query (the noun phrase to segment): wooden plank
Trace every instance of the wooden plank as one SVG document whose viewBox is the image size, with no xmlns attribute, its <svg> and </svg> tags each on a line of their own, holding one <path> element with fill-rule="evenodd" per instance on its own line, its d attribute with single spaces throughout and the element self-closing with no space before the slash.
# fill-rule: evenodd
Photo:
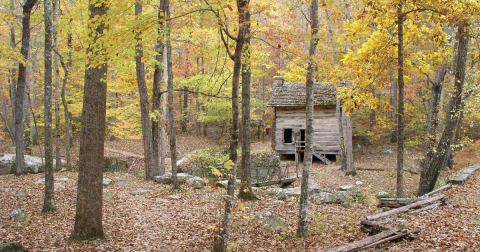
<svg viewBox="0 0 480 252">
<path fill-rule="evenodd" d="M 362 240 L 357 241 L 349 244 L 338 246 L 330 249 L 322 250 L 320 251 L 323 252 L 333 252 L 354 251 L 358 251 L 358 248 L 380 241 L 393 235 L 397 232 L 401 230 L 400 228 L 396 227 L 395 227 L 390 230 L 384 231 L 376 235 L 368 237 Z"/>
<path fill-rule="evenodd" d="M 374 247 L 379 245 L 383 243 L 395 240 L 408 236 L 413 233 L 417 233 L 421 231 L 418 229 L 414 230 L 405 232 L 399 232 L 395 233 L 395 235 L 388 237 L 378 241 L 365 246 L 364 246 L 352 251 L 356 251 L 363 250 L 365 249 Z"/>
<path fill-rule="evenodd" d="M 440 196 L 429 198 L 398 208 L 392 210 L 377 214 L 369 216 L 367 216 L 367 220 L 372 221 L 377 219 L 404 212 L 408 211 L 410 209 L 417 207 L 434 202 L 445 198 L 445 195 L 440 195 Z"/>
<path fill-rule="evenodd" d="M 429 193 L 425 194 L 419 198 L 425 198 L 430 196 L 438 192 L 446 190 L 452 186 L 452 184 L 448 183 L 448 184 L 437 189 Z"/>
<path fill-rule="evenodd" d="M 371 171 L 384 171 L 387 169 L 381 168 L 356 168 L 356 170 L 360 170 Z"/>
</svg>

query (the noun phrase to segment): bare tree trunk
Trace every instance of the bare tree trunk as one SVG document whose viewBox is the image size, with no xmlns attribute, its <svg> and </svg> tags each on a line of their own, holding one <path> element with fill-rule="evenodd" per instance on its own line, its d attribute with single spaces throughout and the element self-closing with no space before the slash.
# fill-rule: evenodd
<svg viewBox="0 0 480 252">
<path fill-rule="evenodd" d="M 346 176 L 350 175 L 354 176 L 356 175 L 356 171 L 353 160 L 353 152 L 352 133 L 352 129 L 351 116 L 348 116 L 343 112 L 342 118 L 343 116 L 345 119 L 346 124 L 344 128 L 345 144 L 346 151 L 347 155 L 346 160 Z"/>
<path fill-rule="evenodd" d="M 237 152 L 239 137 L 239 85 L 241 73 L 243 47 L 245 42 L 245 36 L 248 32 L 247 31 L 245 22 L 247 19 L 247 12 L 249 15 L 249 0 L 237 0 L 238 19 L 239 27 L 234 54 L 232 58 L 234 62 L 232 81 L 232 126 L 231 131 L 230 154 L 229 158 L 234 164 L 229 177 L 227 189 L 227 195 L 225 198 L 225 203 L 224 214 L 222 223 L 222 227 L 216 230 L 215 234 L 213 252 L 224 252 L 227 248 L 230 232 L 232 217 L 232 210 L 234 202 L 235 190 L 234 185 L 236 180 L 237 162 Z"/>
<path fill-rule="evenodd" d="M 439 107 L 440 98 L 442 91 L 442 83 L 446 74 L 447 66 L 442 64 L 436 72 L 435 80 L 432 84 L 430 101 L 429 104 L 429 112 L 427 122 L 428 122 L 426 134 L 426 140 L 424 145 L 423 154 L 424 158 L 422 164 L 422 177 L 426 175 L 425 173 L 428 169 L 429 164 L 433 155 L 435 151 L 434 149 L 437 142 L 437 130 Z"/>
<path fill-rule="evenodd" d="M 70 113 L 68 109 L 68 103 L 66 97 L 66 85 L 68 81 L 68 70 L 73 66 L 72 59 L 72 52 L 73 48 L 72 43 L 72 32 L 71 21 L 70 19 L 68 26 L 67 42 L 68 52 L 67 67 L 62 63 L 64 71 L 64 78 L 61 92 L 62 104 L 64 109 L 65 125 L 65 140 L 66 166 L 67 171 L 72 171 L 74 166 L 71 162 L 71 149 L 73 145 L 72 129 L 71 122 L 71 117 Z M 69 1 L 70 6 L 72 1 Z"/>
<path fill-rule="evenodd" d="M 186 133 L 187 132 L 188 116 L 188 87 L 186 86 L 184 86 L 183 99 L 183 105 L 182 122 L 182 132 Z"/>
<path fill-rule="evenodd" d="M 311 11 L 310 17 L 311 23 L 311 32 L 308 67 L 306 79 L 306 134 L 305 132 L 306 141 L 304 157 L 304 166 L 302 175 L 302 179 L 300 201 L 298 226 L 297 233 L 297 237 L 308 237 L 308 206 L 310 175 L 312 164 L 314 121 L 314 96 L 313 89 L 316 65 L 315 62 L 315 57 L 317 46 L 319 40 L 318 35 L 319 23 L 318 4 L 318 0 L 312 0 L 310 5 Z"/>
<path fill-rule="evenodd" d="M 170 21 L 166 22 L 167 28 L 166 39 L 167 53 L 166 51 L 167 58 L 168 80 L 168 107 L 169 127 L 170 131 L 169 132 L 170 154 L 171 162 L 171 166 L 173 185 L 173 190 L 179 190 L 180 188 L 179 182 L 177 176 L 177 169 L 176 136 L 176 132 L 174 116 L 174 109 L 173 82 L 172 59 L 172 53 L 171 40 L 170 33 L 171 35 L 170 27 L 171 29 Z M 169 19 L 171 14 L 170 13 L 170 0 L 165 0 L 166 12 L 166 18 Z"/>
<path fill-rule="evenodd" d="M 89 36 L 91 39 L 86 52 L 88 56 L 95 58 L 94 62 L 101 62 L 97 65 L 91 65 L 87 62 L 85 73 L 84 90 L 84 96 L 82 114 L 82 123 L 79 158 L 79 167 L 77 197 L 75 220 L 74 228 L 70 238 L 72 240 L 83 240 L 104 239 L 105 235 L 103 231 L 102 220 L 103 182 L 103 173 L 102 168 L 104 156 L 104 146 L 106 122 L 107 77 L 106 48 L 102 45 L 98 47 L 94 46 L 108 28 L 103 20 L 108 12 L 107 2 L 103 2 L 99 3 L 91 0 L 89 3 L 89 26 L 95 26 L 90 31 Z"/>
<path fill-rule="evenodd" d="M 52 35 L 52 30 L 53 26 L 52 19 L 52 11 L 51 0 L 44 0 L 45 36 L 45 44 L 44 59 L 45 63 L 44 86 L 44 101 L 45 139 L 44 146 L 45 144 L 45 184 L 44 203 L 42 211 L 43 212 L 55 211 L 54 186 L 53 148 L 52 111 Z"/>
<path fill-rule="evenodd" d="M 155 116 L 152 119 L 152 154 L 153 176 L 157 176 L 165 174 L 165 167 L 163 164 L 163 173 L 160 164 L 160 139 L 161 135 L 160 131 L 161 107 L 160 101 L 161 97 L 160 92 L 161 94 L 162 78 L 163 70 L 160 66 L 164 57 L 164 50 L 165 46 L 162 39 L 163 35 L 164 23 L 164 14 L 163 10 L 164 0 L 159 0 L 159 8 L 157 17 L 159 22 L 158 33 L 158 37 L 156 42 L 155 49 L 157 53 L 155 56 L 156 63 L 154 69 L 153 85 L 152 100 L 152 110 Z"/>
<path fill-rule="evenodd" d="M 251 142 L 251 130 L 250 126 L 251 120 L 250 121 L 251 113 L 251 77 L 252 73 L 251 68 L 251 56 L 250 30 L 251 26 L 250 21 L 250 13 L 247 7 L 244 13 L 245 21 L 244 19 L 245 38 L 243 48 L 242 72 L 241 76 L 242 80 L 242 118 L 241 137 L 242 141 L 241 172 L 241 186 L 239 191 L 238 198 L 245 200 L 256 200 L 257 198 L 254 194 L 251 185 L 251 152 L 250 148 Z"/>
<path fill-rule="evenodd" d="M 142 62 L 143 54 L 143 49 L 142 40 L 140 37 L 141 32 L 137 32 L 135 37 L 136 41 L 135 57 L 136 67 L 136 71 L 137 83 L 139 92 L 140 100 L 141 114 L 142 132 L 142 136 L 144 152 L 145 174 L 146 180 L 153 180 L 154 171 L 152 160 L 152 147 L 152 134 L 150 122 L 149 105 L 148 93 L 146 85 L 145 76 L 145 72 L 144 63 Z M 135 4 L 135 15 L 138 17 L 142 15 L 142 2 L 140 1 Z"/>
<path fill-rule="evenodd" d="M 17 73 L 16 65 L 13 64 L 9 74 L 10 89 L 9 89 L 11 105 L 11 111 L 12 115 L 11 122 L 8 121 L 7 111 L 5 102 L 5 100 L 2 96 L 2 106 L 4 118 L 5 123 L 9 133 L 13 143 L 15 146 L 15 136 L 16 138 L 15 129 L 15 116 L 16 104 L 15 100 L 17 83 L 15 78 L 18 78 Z M 15 28 L 12 22 L 10 29 L 10 46 L 13 50 L 16 46 L 15 37 Z M 14 0 L 10 0 L 10 10 L 13 14 L 15 9 L 14 6 Z M 30 36 L 30 31 L 29 34 Z"/>
<path fill-rule="evenodd" d="M 398 123 L 397 119 L 397 102 L 398 98 L 397 87 L 397 83 L 394 78 L 394 71 L 391 71 L 390 76 L 391 87 L 390 98 L 390 104 L 393 108 L 393 110 L 391 113 L 392 129 L 390 141 L 392 143 L 394 143 L 398 141 L 397 130 L 398 125 L 396 124 Z"/>
<path fill-rule="evenodd" d="M 55 147 L 56 159 L 55 170 L 60 172 L 61 168 L 61 135 L 60 112 L 60 81 L 59 56 L 55 53 L 54 60 L 54 65 L 55 87 L 55 138 L 56 142 Z M 59 0 L 53 0 L 53 50 L 58 52 L 58 26 L 59 4 Z"/>
<path fill-rule="evenodd" d="M 15 89 L 15 103 L 14 107 L 15 111 L 15 127 L 14 133 L 15 137 L 16 157 L 16 168 L 15 172 L 16 176 L 24 174 L 24 124 L 23 119 L 25 90 L 26 80 L 26 64 L 19 63 L 18 72 L 18 78 L 17 85 Z M 22 29 L 22 38 L 21 53 L 24 59 L 27 60 L 29 54 L 30 40 L 30 22 L 31 12 L 33 8 L 36 3 L 36 0 L 27 0 L 23 6 Z"/>
<path fill-rule="evenodd" d="M 397 187 L 396 194 L 397 198 L 403 198 L 404 192 L 403 184 L 404 146 L 404 81 L 404 61 L 403 28 L 404 19 L 403 8 L 404 0 L 399 0 L 397 12 L 398 38 L 398 78 L 397 76 L 398 84 L 398 131 L 397 154 Z"/>
<path fill-rule="evenodd" d="M 160 173 L 161 175 L 165 174 L 165 170 L 166 160 L 165 162 L 166 154 L 166 124 L 162 122 L 161 129 L 161 133 L 160 137 L 161 145 L 161 156 Z M 163 70 L 163 78 L 162 91 L 165 92 L 167 91 L 166 85 L 168 85 L 168 72 L 167 53 L 166 53 L 168 49 L 165 44 L 164 59 L 164 64 L 165 68 Z M 167 95 L 162 95 L 162 101 L 163 105 L 162 116 L 165 122 L 168 118 L 167 103 Z"/>
<path fill-rule="evenodd" d="M 454 88 L 454 92 L 451 99 L 446 119 L 445 127 L 442 136 L 435 152 L 432 157 L 427 170 L 422 172 L 418 194 L 420 196 L 425 194 L 433 190 L 438 179 L 440 169 L 445 166 L 449 159 L 449 152 L 454 135 L 456 126 L 459 118 L 459 109 L 461 108 L 463 86 L 465 79 L 465 72 L 468 48 L 469 37 L 465 29 L 465 24 L 460 23 L 457 32 L 458 46 L 456 60 Z"/>
</svg>

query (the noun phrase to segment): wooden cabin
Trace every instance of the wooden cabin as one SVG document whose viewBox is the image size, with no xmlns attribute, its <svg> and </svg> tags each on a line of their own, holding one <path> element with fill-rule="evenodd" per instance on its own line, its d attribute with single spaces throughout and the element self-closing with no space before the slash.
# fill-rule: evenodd
<svg viewBox="0 0 480 252">
<path fill-rule="evenodd" d="M 304 150 L 305 140 L 306 118 L 306 87 L 304 83 L 291 83 L 285 82 L 283 77 L 274 77 L 273 84 L 273 94 L 267 106 L 274 108 L 274 123 L 272 129 L 272 146 L 278 154 L 283 155 L 297 154 Z M 314 84 L 314 127 L 313 146 L 314 156 L 323 161 L 328 162 L 325 158 L 333 157 L 339 159 L 341 154 L 340 143 L 340 136 L 338 124 L 338 118 L 336 114 L 336 89 L 331 85 L 326 85 L 318 82 Z"/>
</svg>

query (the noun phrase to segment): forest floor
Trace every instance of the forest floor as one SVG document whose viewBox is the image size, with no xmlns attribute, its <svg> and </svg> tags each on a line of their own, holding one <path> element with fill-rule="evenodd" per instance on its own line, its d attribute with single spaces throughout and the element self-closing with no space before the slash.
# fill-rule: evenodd
<svg viewBox="0 0 480 252">
<path fill-rule="evenodd" d="M 18 241 L 30 251 L 210 251 L 213 244 L 213 228 L 222 218 L 222 207 L 218 188 L 195 189 L 183 184 L 182 192 L 172 192 L 170 186 L 144 181 L 141 161 L 142 145 L 140 140 L 115 140 L 106 142 L 106 156 L 115 156 L 126 159 L 130 167 L 127 173 L 105 173 L 104 177 L 113 180 L 112 184 L 105 187 L 103 225 L 106 239 L 102 241 L 69 242 L 68 237 L 73 229 L 77 183 L 77 172 L 54 173 L 59 185 L 55 192 L 57 213 L 41 214 L 43 202 L 43 183 L 36 183 L 44 174 L 20 176 L 6 175 L 0 176 L 0 243 Z M 376 205 L 375 193 L 383 190 L 395 196 L 396 174 L 395 169 L 396 163 L 395 146 L 387 144 L 372 145 L 355 150 L 355 167 L 360 168 L 375 168 L 384 170 L 358 170 L 358 177 L 345 177 L 338 164 L 324 165 L 320 162 L 314 162 L 311 181 L 325 191 L 336 191 L 340 185 L 353 185 L 366 196 L 364 204 L 352 204 L 351 209 L 335 205 L 322 205 L 310 202 L 309 219 L 310 238 L 300 239 L 295 237 L 298 217 L 299 201 L 294 198 L 282 200 L 266 195 L 261 189 L 255 191 L 260 200 L 246 203 L 246 209 L 235 208 L 229 246 L 230 251 L 314 251 L 348 243 L 368 236 L 360 230 L 360 221 L 371 215 L 382 211 Z M 454 186 L 444 193 L 448 198 L 448 205 L 406 217 L 396 223 L 408 224 L 407 229 L 420 229 L 417 239 L 390 247 L 386 251 L 478 251 L 480 244 L 480 173 L 476 173 L 464 186 Z M 216 145 L 214 141 L 192 136 L 180 135 L 177 143 L 180 159 L 197 150 Z M 453 171 L 480 161 L 479 143 L 466 147 L 455 155 L 457 164 Z M 264 222 L 256 221 L 250 217 L 267 212 L 275 212 L 287 225 L 269 231 Z M 405 171 L 405 193 L 407 197 L 413 197 L 417 188 L 419 176 Z M 27 216 L 26 221 L 18 221 L 8 218 L 13 209 L 21 209 Z M 413 150 L 408 150 L 405 159 L 405 167 L 410 167 L 420 152 Z M 269 148 L 269 141 L 252 144 L 252 149 Z M 438 186 L 445 184 L 445 179 L 452 171 L 442 172 Z M 12 147 L 4 145 L 0 147 L 1 153 L 14 153 Z M 393 154 L 383 154 L 386 149 L 393 149 Z M 293 186 L 301 185 L 298 180 Z"/>
</svg>

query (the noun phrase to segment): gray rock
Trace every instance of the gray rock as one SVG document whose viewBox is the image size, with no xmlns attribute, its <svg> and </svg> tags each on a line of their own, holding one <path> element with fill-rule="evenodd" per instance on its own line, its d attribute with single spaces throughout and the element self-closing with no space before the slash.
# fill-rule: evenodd
<svg viewBox="0 0 480 252">
<path fill-rule="evenodd" d="M 123 172 L 127 171 L 128 166 L 125 161 L 118 158 L 105 157 L 104 159 L 103 166 L 103 172 L 115 173 L 116 172 Z"/>
<path fill-rule="evenodd" d="M 54 183 L 54 188 L 55 190 L 63 188 L 65 188 L 65 185 L 61 183 L 56 182 L 58 183 Z"/>
<path fill-rule="evenodd" d="M 64 177 L 56 177 L 55 175 L 54 180 L 56 182 L 64 182 L 69 180 L 68 178 Z M 37 179 L 35 182 L 35 184 L 44 184 L 45 182 L 45 178 L 44 177 Z"/>
<path fill-rule="evenodd" d="M 279 205 L 284 204 L 284 201 L 280 200 L 276 200 L 270 203 L 272 205 Z"/>
<path fill-rule="evenodd" d="M 205 183 L 203 179 L 199 177 L 192 177 L 186 180 L 187 185 L 188 184 L 196 189 L 200 189 L 205 187 Z"/>
<path fill-rule="evenodd" d="M 258 221 L 262 222 L 266 224 L 266 228 L 264 228 L 268 231 L 273 230 L 283 229 L 287 229 L 287 227 L 284 221 L 279 217 L 277 213 L 273 212 L 266 212 L 253 216 L 250 221 Z"/>
<path fill-rule="evenodd" d="M 168 197 L 175 200 L 180 200 L 181 198 L 181 196 L 179 195 L 169 195 Z"/>
<path fill-rule="evenodd" d="M 376 151 L 375 150 L 371 150 L 370 153 L 372 154 L 376 154 Z"/>
<path fill-rule="evenodd" d="M 112 180 L 107 178 L 103 178 L 103 184 L 104 186 L 108 186 L 108 185 L 112 184 Z"/>
<path fill-rule="evenodd" d="M 300 197 L 301 193 L 301 188 L 299 187 L 295 187 L 293 188 L 289 188 L 284 190 L 284 192 L 287 198 L 294 197 Z"/>
<path fill-rule="evenodd" d="M 346 191 L 339 191 L 333 193 L 323 192 L 316 194 L 312 195 L 310 198 L 311 201 L 322 204 L 341 204 L 347 202 L 348 195 Z"/>
<path fill-rule="evenodd" d="M 361 181 L 356 181 L 356 185 L 363 185 L 363 182 Z"/>
<path fill-rule="evenodd" d="M 376 194 L 376 198 L 389 198 L 390 196 L 388 192 L 381 191 Z"/>
<path fill-rule="evenodd" d="M 44 158 L 42 163 L 42 158 L 26 155 L 24 156 L 25 164 L 25 173 L 28 174 L 35 174 L 39 173 L 44 172 Z M 14 154 L 4 154 L 0 156 L 0 174 L 14 174 L 16 166 L 16 155 Z M 54 168 L 55 166 L 55 159 L 54 161 Z"/>
<path fill-rule="evenodd" d="M 388 149 L 384 151 L 383 154 L 389 155 L 393 155 L 393 151 L 390 149 Z"/>
<path fill-rule="evenodd" d="M 225 188 L 227 188 L 228 184 L 228 180 L 224 180 L 216 182 L 213 184 L 219 184 Z M 235 183 L 235 188 L 239 188 L 241 184 L 241 181 L 237 179 Z"/>
<path fill-rule="evenodd" d="M 311 185 L 309 188 L 309 195 L 311 195 L 322 192 L 322 189 L 319 188 L 318 185 L 314 184 L 315 185 Z"/>
<path fill-rule="evenodd" d="M 143 189 L 139 189 L 141 190 L 138 190 L 130 192 L 130 194 L 135 195 L 143 195 L 148 193 L 150 191 Z"/>
<path fill-rule="evenodd" d="M 189 179 L 193 177 L 194 176 L 184 173 L 177 173 L 177 178 L 180 184 L 181 183 L 182 183 Z"/>
<path fill-rule="evenodd" d="M 282 199 L 286 199 L 286 195 L 284 191 L 284 189 L 276 187 L 272 187 L 274 188 L 269 188 L 263 191 L 265 194 L 271 196 Z"/>
<path fill-rule="evenodd" d="M 20 209 L 14 209 L 9 215 L 10 219 L 12 219 L 24 221 L 28 218 L 27 217 Z"/>
<path fill-rule="evenodd" d="M 25 199 L 29 196 L 27 194 L 21 191 L 15 191 L 14 195 L 19 198 L 24 199 Z"/>
<path fill-rule="evenodd" d="M 29 251 L 25 249 L 23 245 L 17 242 L 8 242 L 10 243 L 6 243 L 0 244 L 0 252 L 24 252 Z"/>
<path fill-rule="evenodd" d="M 339 186 L 341 191 L 348 191 L 355 190 L 355 187 L 352 185 L 342 185 L 344 186 Z"/>
<path fill-rule="evenodd" d="M 167 184 L 171 184 L 172 182 L 172 173 L 168 172 L 163 175 L 159 176 L 155 176 L 153 180 L 158 183 Z"/>
<path fill-rule="evenodd" d="M 104 202 L 109 203 L 107 204 L 112 204 L 114 201 L 113 194 L 107 189 L 103 189 L 103 198 Z"/>
</svg>

